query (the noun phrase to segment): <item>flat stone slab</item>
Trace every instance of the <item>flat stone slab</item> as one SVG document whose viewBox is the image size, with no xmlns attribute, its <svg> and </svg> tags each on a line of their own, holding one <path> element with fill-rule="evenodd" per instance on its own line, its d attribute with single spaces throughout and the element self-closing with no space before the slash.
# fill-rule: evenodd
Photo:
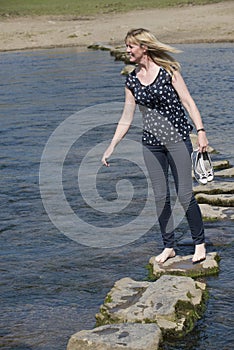
<svg viewBox="0 0 234 350">
<path fill-rule="evenodd" d="M 67 350 L 118 350 L 122 349 L 129 350 L 157 350 L 162 338 L 162 334 L 160 328 L 155 324 L 142 324 L 126 323 L 124 324 L 116 324 L 101 326 L 96 328 L 92 330 L 83 330 L 73 335 L 70 339 L 67 346 Z"/>
<path fill-rule="evenodd" d="M 208 204 L 216 206 L 230 207 L 234 207 L 234 194 L 225 194 L 213 195 L 201 193 L 199 193 L 196 195 L 196 199 L 198 203 Z"/>
<path fill-rule="evenodd" d="M 194 186 L 193 190 L 195 194 L 199 193 L 216 194 L 222 194 L 224 193 L 229 194 L 233 194 L 234 192 L 234 183 L 226 181 L 227 182 L 219 182 L 213 181 L 206 184 L 207 185 L 202 185 Z"/>
<path fill-rule="evenodd" d="M 200 207 L 203 219 L 207 221 L 212 221 L 216 220 L 229 219 L 234 220 L 234 208 L 232 207 L 226 207 L 212 206 L 208 204 L 199 204 L 199 208 Z"/>
<path fill-rule="evenodd" d="M 212 252 L 207 254 L 206 260 L 200 263 L 196 264 L 192 264 L 192 259 L 193 255 L 183 256 L 177 256 L 173 258 L 168 259 L 165 263 L 159 265 L 156 261 L 154 256 L 150 258 L 149 263 L 152 267 L 152 274 L 157 278 L 161 276 L 166 274 L 175 275 L 180 275 L 193 277 L 197 277 L 210 275 L 217 274 L 219 270 L 219 266 L 218 263 L 219 257 L 216 252 Z"/>
<path fill-rule="evenodd" d="M 196 321 L 201 315 L 204 308 L 204 304 L 206 284 L 194 281 L 191 277 L 164 275 L 155 282 L 135 281 L 130 278 L 124 278 L 116 282 L 114 286 L 108 294 L 103 305 L 101 306 L 100 311 L 96 316 L 97 321 L 97 325 L 116 323 L 157 323 L 165 336 L 170 335 L 170 337 L 179 337 L 185 334 L 192 329 Z"/>
<path fill-rule="evenodd" d="M 118 48 L 114 48 L 110 50 L 110 54 L 115 57 L 115 60 L 122 61 L 126 63 L 127 64 L 129 64 L 130 63 L 129 56 L 126 52 L 126 49 L 120 48 L 120 47 Z"/>
<path fill-rule="evenodd" d="M 94 43 L 88 46 L 88 49 L 96 50 L 107 51 L 112 51 L 110 50 L 114 49 L 112 45 L 108 45 L 104 43 L 98 42 L 96 43 Z"/>
<path fill-rule="evenodd" d="M 234 167 L 232 167 L 227 169 L 216 171 L 215 172 L 215 178 L 216 176 L 219 177 L 234 177 Z"/>
<path fill-rule="evenodd" d="M 233 210 L 234 202 L 234 183 L 230 181 L 224 181 L 220 182 L 216 181 L 213 181 L 205 185 L 197 185 L 193 187 L 193 191 L 199 204 L 202 214 L 204 220 L 211 221 L 216 220 L 229 219 L 234 220 L 234 208 Z"/>
<path fill-rule="evenodd" d="M 212 165 L 215 171 L 216 170 L 229 169 L 231 166 L 228 160 L 224 160 L 214 161 L 212 159 Z"/>
<path fill-rule="evenodd" d="M 127 75 L 132 72 L 135 68 L 135 66 L 133 65 L 125 65 L 123 69 L 121 71 L 122 76 L 123 75 Z"/>
</svg>

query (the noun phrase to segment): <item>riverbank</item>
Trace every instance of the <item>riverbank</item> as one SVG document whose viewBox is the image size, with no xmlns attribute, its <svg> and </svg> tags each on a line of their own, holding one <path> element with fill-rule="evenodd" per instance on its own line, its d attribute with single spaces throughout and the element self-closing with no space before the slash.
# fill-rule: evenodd
<svg viewBox="0 0 234 350">
<path fill-rule="evenodd" d="M 87 17 L 55 16 L 26 17 L 8 18 L 1 19 L 0 26 L 0 51 L 5 51 L 44 48 L 63 47 L 75 46 L 83 49 L 92 44 L 97 42 L 115 46 L 123 43 L 123 39 L 126 33 L 130 28 L 139 27 L 144 27 L 150 29 L 155 33 L 159 40 L 172 44 L 179 43 L 225 42 L 234 42 L 233 18 L 234 6 L 234 1 L 228 1 L 215 4 L 196 6 L 187 6 L 171 8 L 133 11 L 119 14 L 105 14 Z"/>
</svg>

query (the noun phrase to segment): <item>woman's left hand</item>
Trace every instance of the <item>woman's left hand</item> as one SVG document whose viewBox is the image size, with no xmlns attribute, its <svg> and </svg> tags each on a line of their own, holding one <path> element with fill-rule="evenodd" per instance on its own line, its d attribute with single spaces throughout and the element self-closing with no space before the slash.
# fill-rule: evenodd
<svg viewBox="0 0 234 350">
<path fill-rule="evenodd" d="M 199 133 L 198 131 L 197 142 L 197 143 L 199 151 L 200 152 L 202 153 L 207 151 L 208 143 L 207 136 L 206 138 L 206 133 L 204 131 L 200 131 Z"/>
</svg>

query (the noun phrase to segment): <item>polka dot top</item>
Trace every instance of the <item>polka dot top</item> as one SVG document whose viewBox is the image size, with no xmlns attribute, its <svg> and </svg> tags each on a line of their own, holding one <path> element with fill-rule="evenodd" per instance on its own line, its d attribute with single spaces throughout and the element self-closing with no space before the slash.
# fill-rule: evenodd
<svg viewBox="0 0 234 350">
<path fill-rule="evenodd" d="M 164 145 L 171 142 L 176 142 L 186 139 L 193 128 L 186 117 L 184 109 L 177 93 L 172 84 L 172 77 L 164 68 L 160 68 L 159 72 L 153 83 L 146 85 L 141 84 L 136 74 L 136 69 L 128 75 L 126 79 L 126 86 L 132 93 L 142 113 L 143 121 L 143 134 L 142 139 L 143 143 L 151 145 Z"/>
</svg>

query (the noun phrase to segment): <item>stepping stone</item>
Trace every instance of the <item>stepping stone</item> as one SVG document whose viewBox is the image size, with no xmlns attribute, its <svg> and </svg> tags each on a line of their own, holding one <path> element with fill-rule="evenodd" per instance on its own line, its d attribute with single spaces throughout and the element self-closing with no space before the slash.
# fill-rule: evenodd
<svg viewBox="0 0 234 350">
<path fill-rule="evenodd" d="M 100 308 L 100 312 L 96 315 L 97 325 L 101 325 L 115 323 L 157 323 L 165 337 L 181 337 L 191 330 L 194 326 L 197 319 L 201 317 L 205 307 L 206 287 L 205 283 L 198 282 L 189 277 L 180 276 L 164 275 L 155 282 L 135 281 L 130 278 L 124 278 L 116 282 L 114 286 L 107 295 L 103 305 Z"/>
<path fill-rule="evenodd" d="M 229 219 L 234 220 L 234 208 L 232 207 L 224 207 L 212 206 L 208 204 L 199 204 L 199 206 L 201 210 L 202 216 L 205 221 L 212 221 L 216 220 Z"/>
<path fill-rule="evenodd" d="M 219 161 L 212 161 L 213 168 L 216 170 L 229 169 L 231 166 L 228 160 L 221 160 Z"/>
<path fill-rule="evenodd" d="M 162 338 L 162 334 L 160 329 L 155 323 L 151 324 L 144 324 L 127 323 L 123 324 L 115 324 L 103 326 L 98 327 L 92 330 L 83 330 L 73 335 L 70 339 L 68 343 L 67 350 L 119 350 L 123 349 L 128 350 L 157 350 Z"/>
<path fill-rule="evenodd" d="M 232 182 L 219 182 L 213 181 L 205 185 L 202 185 L 194 186 L 193 190 L 195 194 L 199 193 L 216 194 L 223 194 L 221 193 L 233 194 L 234 192 L 234 183 Z"/>
<path fill-rule="evenodd" d="M 196 201 L 197 199 L 198 203 L 208 204 L 216 206 L 229 207 L 234 207 L 234 194 L 226 194 L 212 195 L 208 194 L 198 193 L 196 196 Z"/>
<path fill-rule="evenodd" d="M 123 75 L 127 75 L 132 72 L 135 68 L 135 66 L 133 65 L 127 65 L 122 69 L 121 74 Z"/>
<path fill-rule="evenodd" d="M 152 267 L 152 275 L 157 278 L 165 274 L 170 275 L 178 275 L 194 277 L 206 276 L 216 274 L 219 272 L 219 268 L 218 264 L 219 258 L 218 254 L 216 252 L 212 252 L 207 254 L 206 260 L 200 263 L 196 264 L 192 264 L 192 259 L 193 255 L 183 256 L 177 256 L 173 258 L 168 259 L 165 263 L 161 264 L 156 262 L 155 257 L 150 258 L 149 263 Z"/>
<path fill-rule="evenodd" d="M 234 177 L 234 167 L 231 167 L 231 168 L 223 170 L 215 171 L 215 178 L 216 176 L 219 177 Z"/>
<path fill-rule="evenodd" d="M 193 149 L 197 149 L 197 134 L 192 134 L 194 133 L 190 134 L 190 138 L 192 143 Z M 207 151 L 210 153 L 217 153 L 214 148 L 213 148 L 210 146 L 208 146 Z"/>
</svg>

